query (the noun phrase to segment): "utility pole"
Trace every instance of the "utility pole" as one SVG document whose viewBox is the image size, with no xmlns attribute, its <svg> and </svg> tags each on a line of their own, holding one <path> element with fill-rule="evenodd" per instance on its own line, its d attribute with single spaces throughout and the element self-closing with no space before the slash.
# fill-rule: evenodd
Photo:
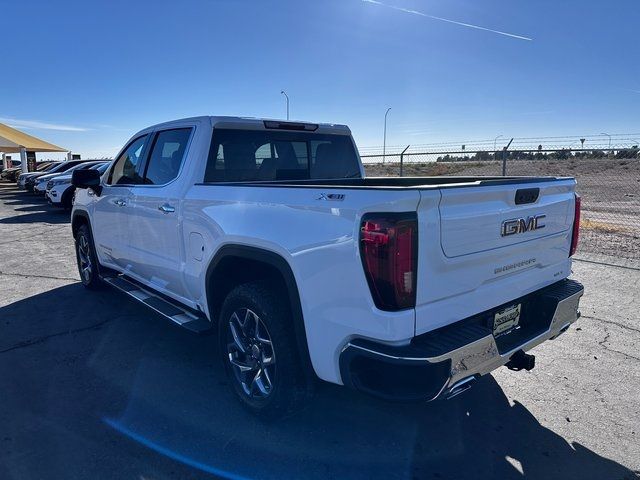
<svg viewBox="0 0 640 480">
<path fill-rule="evenodd" d="M 611 135 L 607 134 L 609 133 L 602 132 L 601 135 L 605 135 L 608 136 L 608 155 L 611 155 Z"/>
<path fill-rule="evenodd" d="M 285 96 L 286 100 L 286 119 L 289 120 L 289 98 L 287 94 L 284 90 L 281 90 L 281 94 L 282 94 Z"/>
<path fill-rule="evenodd" d="M 383 164 L 385 163 L 386 155 L 386 138 L 387 116 L 389 112 L 392 108 L 390 107 L 386 110 L 384 118 L 384 123 L 383 144 Z"/>
<path fill-rule="evenodd" d="M 496 149 L 496 145 L 497 139 L 501 138 L 504 135 L 497 135 L 499 136 L 495 137 L 494 142 L 494 154 L 495 156 Z"/>
</svg>

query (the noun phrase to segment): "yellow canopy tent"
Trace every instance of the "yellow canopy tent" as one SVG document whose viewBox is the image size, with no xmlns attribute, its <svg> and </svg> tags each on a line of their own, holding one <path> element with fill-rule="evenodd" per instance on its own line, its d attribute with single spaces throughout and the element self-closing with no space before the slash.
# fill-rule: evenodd
<svg viewBox="0 0 640 480">
<path fill-rule="evenodd" d="M 27 152 L 68 152 L 69 150 L 50 143 L 0 123 L 0 152 L 2 152 L 2 168 L 6 167 L 4 159 L 6 153 L 20 153 L 22 164 L 22 171 L 26 173 L 29 169 Z M 35 156 L 33 156 L 31 161 L 35 162 Z"/>
<path fill-rule="evenodd" d="M 41 152 L 68 152 L 69 150 L 55 145 L 0 123 L 0 152 L 9 153 L 19 153 L 23 149 L 28 151 Z"/>
</svg>

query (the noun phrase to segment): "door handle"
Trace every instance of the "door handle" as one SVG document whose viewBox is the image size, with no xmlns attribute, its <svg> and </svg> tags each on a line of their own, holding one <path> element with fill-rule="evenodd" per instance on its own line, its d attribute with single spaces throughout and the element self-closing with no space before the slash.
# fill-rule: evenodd
<svg viewBox="0 0 640 480">
<path fill-rule="evenodd" d="M 121 207 L 126 206 L 127 202 L 125 200 L 121 199 L 117 199 L 113 201 L 114 204 Z"/>
<path fill-rule="evenodd" d="M 167 203 L 164 204 L 159 206 L 158 209 L 164 213 L 166 214 L 175 212 L 175 207 Z"/>
</svg>

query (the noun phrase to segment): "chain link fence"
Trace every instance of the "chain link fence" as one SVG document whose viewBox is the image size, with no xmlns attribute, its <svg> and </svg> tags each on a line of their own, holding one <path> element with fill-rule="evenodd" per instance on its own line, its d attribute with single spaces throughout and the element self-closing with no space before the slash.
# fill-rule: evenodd
<svg viewBox="0 0 640 480">
<path fill-rule="evenodd" d="M 446 144 L 437 145 L 430 150 L 419 151 L 415 148 L 391 147 L 384 153 L 363 149 L 361 156 L 368 176 L 500 176 L 504 173 L 508 176 L 574 176 L 578 182 L 577 190 L 582 199 L 581 250 L 586 252 L 612 255 L 624 258 L 640 259 L 640 158 L 640 150 L 637 142 L 632 140 L 611 145 L 572 148 L 564 145 L 539 145 L 526 148 L 514 141 L 508 150 L 499 146 L 483 149 L 474 144 L 471 150 L 468 145 L 446 148 Z"/>
</svg>

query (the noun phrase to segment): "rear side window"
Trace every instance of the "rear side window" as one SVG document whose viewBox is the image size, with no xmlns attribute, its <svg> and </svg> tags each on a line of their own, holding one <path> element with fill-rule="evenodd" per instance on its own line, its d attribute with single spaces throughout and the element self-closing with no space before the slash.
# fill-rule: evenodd
<svg viewBox="0 0 640 480">
<path fill-rule="evenodd" d="M 214 129 L 204 182 L 215 182 L 324 179 L 352 178 L 360 176 L 359 165 L 353 144 L 349 136 L 320 134 L 306 132 L 218 129 Z"/>
<path fill-rule="evenodd" d="M 157 134 L 151 151 L 146 169 L 144 183 L 154 185 L 163 185 L 175 179 L 179 173 L 191 132 L 191 128 L 184 128 L 162 131 Z"/>
<path fill-rule="evenodd" d="M 107 183 L 112 185 L 135 184 L 141 183 L 141 179 L 137 172 L 137 168 L 141 161 L 148 135 L 144 135 L 131 142 L 125 150 L 115 162 L 109 176 Z"/>
</svg>

